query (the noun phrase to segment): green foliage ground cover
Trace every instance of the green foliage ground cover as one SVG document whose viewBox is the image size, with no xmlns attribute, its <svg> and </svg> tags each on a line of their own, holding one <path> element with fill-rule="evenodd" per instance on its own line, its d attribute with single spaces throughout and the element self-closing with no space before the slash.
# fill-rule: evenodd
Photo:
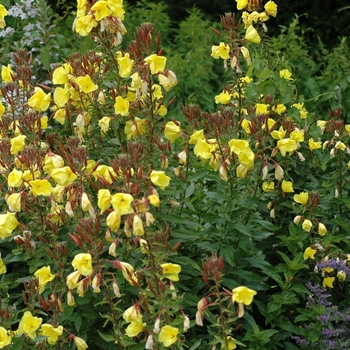
<svg viewBox="0 0 350 350">
<path fill-rule="evenodd" d="M 232 12 L 221 16 L 221 23 L 209 23 L 197 9 L 188 9 L 188 16 L 175 30 L 164 4 L 141 1 L 137 6 L 102 0 L 93 3 L 79 1 L 76 14 L 54 20 L 54 13 L 47 11 L 45 1 L 37 1 L 37 12 L 26 15 L 26 23 L 0 9 L 8 28 L 17 28 L 18 32 L 4 34 L 7 45 L 0 47 L 2 56 L 0 167 L 1 179 L 0 258 L 0 347 L 11 349 L 86 349 L 164 349 L 235 349 L 348 349 L 349 239 L 349 106 L 348 95 L 350 79 L 348 38 L 344 37 L 334 49 L 321 48 L 319 56 L 312 55 L 296 18 L 281 28 L 281 35 L 269 37 L 268 26 L 276 15 L 274 2 L 238 1 Z M 24 45 L 29 52 L 17 49 L 27 23 L 33 25 L 33 41 Z M 83 45 L 67 30 L 71 25 L 83 40 Z"/>
</svg>

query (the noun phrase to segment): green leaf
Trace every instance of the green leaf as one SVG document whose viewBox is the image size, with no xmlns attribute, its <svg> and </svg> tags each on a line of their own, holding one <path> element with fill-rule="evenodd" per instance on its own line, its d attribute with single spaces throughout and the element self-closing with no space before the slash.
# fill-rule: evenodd
<svg viewBox="0 0 350 350">
<path fill-rule="evenodd" d="M 191 196 L 193 194 L 195 187 L 194 183 L 191 183 L 187 188 L 185 194 L 185 198 L 187 198 Z"/>
<path fill-rule="evenodd" d="M 202 340 L 200 339 L 198 340 L 193 344 L 189 350 L 194 350 L 198 348 L 201 343 Z"/>
<path fill-rule="evenodd" d="M 101 332 L 98 330 L 97 330 L 102 339 L 103 339 L 107 342 L 115 342 L 115 340 L 114 336 L 113 336 L 110 334 L 105 334 Z"/>
<path fill-rule="evenodd" d="M 41 62 L 42 62 L 44 67 L 48 70 L 50 69 L 51 54 L 50 51 L 49 47 L 45 47 L 47 46 L 40 48 L 40 54 Z"/>
<path fill-rule="evenodd" d="M 274 72 L 268 69 L 266 69 L 262 71 L 258 77 L 260 81 L 264 81 L 269 78 L 273 76 L 274 74 Z"/>
</svg>

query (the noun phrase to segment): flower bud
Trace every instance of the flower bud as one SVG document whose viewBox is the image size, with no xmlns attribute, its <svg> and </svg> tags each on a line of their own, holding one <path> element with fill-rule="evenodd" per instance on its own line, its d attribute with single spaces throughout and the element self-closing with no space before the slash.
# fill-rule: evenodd
<svg viewBox="0 0 350 350">
<path fill-rule="evenodd" d="M 120 290 L 118 285 L 117 282 L 113 282 L 113 289 L 114 295 L 118 298 L 122 297 L 121 296 Z"/>
<path fill-rule="evenodd" d="M 294 224 L 299 224 L 301 222 L 302 216 L 298 215 L 294 218 L 294 221 L 293 219 Z"/>
<path fill-rule="evenodd" d="M 185 316 L 183 325 L 184 329 L 183 327 L 183 332 L 186 333 L 190 327 L 190 318 L 189 320 L 188 316 Z"/>
<path fill-rule="evenodd" d="M 277 180 L 281 180 L 284 176 L 284 172 L 281 166 L 277 164 L 275 167 L 275 177 Z"/>
<path fill-rule="evenodd" d="M 268 174 L 268 167 L 266 164 L 263 168 L 262 173 L 262 180 L 265 180 Z"/>
</svg>

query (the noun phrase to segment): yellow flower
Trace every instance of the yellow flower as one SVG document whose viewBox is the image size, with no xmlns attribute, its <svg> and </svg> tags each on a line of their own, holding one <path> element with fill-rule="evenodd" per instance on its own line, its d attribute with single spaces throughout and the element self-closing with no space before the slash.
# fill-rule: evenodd
<svg viewBox="0 0 350 350">
<path fill-rule="evenodd" d="M 293 185 L 294 184 L 290 181 L 283 180 L 282 183 L 282 191 L 285 193 L 290 193 L 294 192 Z"/>
<path fill-rule="evenodd" d="M 277 130 L 273 130 L 271 133 L 271 135 L 274 139 L 279 140 L 280 140 L 284 138 L 286 134 L 286 132 L 283 127 L 282 125 L 277 132 Z"/>
<path fill-rule="evenodd" d="M 170 177 L 166 175 L 164 171 L 157 171 L 153 170 L 150 175 L 150 179 L 153 184 L 160 187 L 163 191 L 169 184 L 171 179 Z"/>
<path fill-rule="evenodd" d="M 224 344 L 221 345 L 221 349 L 229 350 L 233 350 L 237 348 L 236 343 L 235 344 L 236 339 L 235 339 L 230 336 L 229 335 L 226 339 L 227 341 L 228 347 L 224 346 L 226 345 Z"/>
<path fill-rule="evenodd" d="M 81 275 L 79 271 L 74 271 L 67 276 L 66 280 L 66 284 L 69 289 L 73 289 L 77 288 Z"/>
<path fill-rule="evenodd" d="M 312 247 L 309 247 L 305 249 L 303 256 L 304 260 L 306 260 L 310 258 L 311 259 L 315 259 L 315 256 L 314 256 L 317 252 L 316 250 L 311 248 Z"/>
<path fill-rule="evenodd" d="M 91 7 L 91 11 L 93 11 L 95 18 L 96 21 L 99 21 L 106 17 L 108 17 L 112 12 L 108 7 L 107 1 L 103 1 L 101 0 L 97 2 Z"/>
<path fill-rule="evenodd" d="M 28 101 L 28 105 L 36 110 L 36 111 L 41 112 L 45 112 L 49 107 L 51 100 L 51 93 L 45 94 L 45 93 L 41 88 L 37 87 L 36 87 L 34 91 L 34 93 Z"/>
<path fill-rule="evenodd" d="M 124 193 L 115 193 L 111 198 L 111 203 L 117 215 L 121 215 L 120 216 L 129 214 L 133 213 L 133 209 L 131 206 L 132 201 L 133 203 L 133 199 L 132 195 Z"/>
<path fill-rule="evenodd" d="M 215 103 L 218 104 L 227 104 L 231 99 L 232 95 L 227 91 L 224 91 L 218 95 L 215 96 Z"/>
<path fill-rule="evenodd" d="M 81 206 L 83 211 L 90 211 L 91 207 L 91 203 L 89 199 L 87 194 L 85 192 L 82 194 L 81 201 Z"/>
<path fill-rule="evenodd" d="M 119 18 L 122 22 L 124 19 L 124 14 L 125 12 L 123 8 L 123 1 L 121 0 L 108 0 L 108 6 L 111 10 L 112 11 L 112 15 Z"/>
<path fill-rule="evenodd" d="M 159 74 L 158 76 L 159 84 L 167 91 L 169 91 L 172 87 L 177 85 L 177 78 L 174 72 L 170 70 L 168 70 L 166 75 L 164 74 Z"/>
<path fill-rule="evenodd" d="M 124 262 L 119 262 L 122 272 L 124 278 L 128 281 L 130 285 L 133 285 L 138 283 L 138 280 L 135 274 L 134 275 L 134 270 L 133 266 L 128 263 Z"/>
<path fill-rule="evenodd" d="M 346 273 L 343 271 L 338 271 L 337 273 L 337 277 L 339 281 L 345 281 L 346 277 Z"/>
<path fill-rule="evenodd" d="M 139 215 L 135 215 L 133 219 L 133 231 L 134 235 L 139 237 L 144 235 L 144 229 L 142 221 Z"/>
<path fill-rule="evenodd" d="M 297 142 L 303 142 L 304 140 L 304 131 L 302 131 L 298 129 L 295 130 L 290 133 L 290 139 L 291 139 Z"/>
<path fill-rule="evenodd" d="M 217 59 L 221 58 L 226 60 L 229 59 L 230 47 L 223 42 L 220 42 L 219 46 L 212 45 L 212 51 L 211 56 L 216 59 Z"/>
<path fill-rule="evenodd" d="M 72 262 L 72 267 L 73 265 L 74 270 L 78 270 L 80 274 L 85 276 L 89 276 L 93 273 L 92 260 L 91 254 L 87 253 L 78 253 L 74 258 Z"/>
<path fill-rule="evenodd" d="M 175 343 L 177 341 L 177 337 L 179 332 L 178 328 L 173 327 L 168 325 L 161 327 L 161 329 L 159 335 L 159 341 L 166 347 L 168 347 Z"/>
<path fill-rule="evenodd" d="M 284 104 L 277 104 L 276 108 L 274 105 L 272 108 L 273 111 L 280 115 L 285 112 L 287 108 L 286 107 Z"/>
<path fill-rule="evenodd" d="M 179 125 L 172 121 L 171 121 L 167 123 L 165 127 L 164 134 L 165 138 L 169 140 L 170 142 L 174 142 L 180 135 L 181 129 Z"/>
<path fill-rule="evenodd" d="M 25 141 L 26 137 L 25 135 L 18 135 L 10 140 L 11 144 L 10 154 L 17 154 L 24 149 L 25 145 Z"/>
<path fill-rule="evenodd" d="M 232 139 L 228 142 L 230 149 L 231 153 L 235 153 L 237 155 L 241 153 L 246 153 L 248 149 L 249 150 L 250 150 L 249 143 L 247 140 L 236 139 Z"/>
<path fill-rule="evenodd" d="M 10 236 L 12 232 L 19 224 L 15 216 L 15 213 L 8 213 L 4 214 L 0 214 L 0 238 L 4 240 L 6 238 Z"/>
<path fill-rule="evenodd" d="M 100 189 L 98 192 L 98 204 L 97 202 L 98 207 L 101 211 L 101 214 L 106 211 L 109 207 L 111 203 L 111 195 L 109 190 L 105 189 Z"/>
<path fill-rule="evenodd" d="M 50 265 L 45 267 L 43 267 L 35 272 L 34 275 L 35 276 L 38 278 L 39 282 L 39 293 L 41 294 L 44 290 L 45 287 L 47 283 L 52 281 L 55 277 L 55 275 L 51 273 Z"/>
<path fill-rule="evenodd" d="M 31 313 L 30 311 L 26 311 L 22 317 L 18 327 L 18 334 L 20 334 L 24 333 L 32 339 L 36 339 L 36 332 L 37 330 L 40 326 L 42 322 L 42 318 L 34 317 Z"/>
<path fill-rule="evenodd" d="M 304 103 L 295 103 L 291 106 L 297 108 L 300 112 L 300 116 L 302 119 L 306 119 L 308 115 L 308 113 L 304 107 L 303 108 Z"/>
<path fill-rule="evenodd" d="M 130 75 L 134 64 L 134 60 L 130 59 L 130 57 L 129 53 L 127 53 L 123 56 L 122 52 L 118 50 L 117 55 L 117 59 L 119 67 L 119 73 L 120 77 L 124 78 L 128 78 Z"/>
<path fill-rule="evenodd" d="M 62 125 L 65 123 L 66 119 L 66 110 L 64 109 L 58 109 L 54 114 L 53 120 L 54 119 L 59 123 Z"/>
<path fill-rule="evenodd" d="M 199 140 L 203 140 L 204 138 L 204 130 L 202 129 L 200 130 L 195 130 L 190 137 L 189 142 L 189 144 L 193 144 L 195 145 Z"/>
<path fill-rule="evenodd" d="M 127 136 L 127 139 L 136 138 L 140 133 L 140 135 L 144 135 L 146 131 L 146 126 L 145 128 L 146 121 L 135 116 L 134 121 L 130 120 L 126 121 L 125 128 L 124 126 L 124 131 Z"/>
<path fill-rule="evenodd" d="M 248 0 L 236 0 L 237 4 L 237 9 L 240 10 L 245 9 L 248 4 Z"/>
<path fill-rule="evenodd" d="M 247 134 L 251 134 L 251 125 L 252 125 L 250 121 L 246 119 L 243 119 L 241 125 L 243 129 L 244 129 Z"/>
<path fill-rule="evenodd" d="M 307 192 L 302 192 L 299 194 L 294 195 L 294 201 L 298 203 L 303 205 L 307 205 L 309 198 L 309 193 Z"/>
<path fill-rule="evenodd" d="M 257 293 L 257 292 L 244 286 L 239 286 L 241 287 L 236 287 L 236 288 L 232 290 L 232 302 L 242 303 L 247 306 L 251 304 L 253 300 L 253 298 Z"/>
<path fill-rule="evenodd" d="M 256 112 L 255 110 L 256 115 L 265 115 L 269 113 L 268 110 L 269 105 L 267 104 L 263 104 L 257 103 L 256 106 Z"/>
<path fill-rule="evenodd" d="M 122 116 L 128 116 L 129 114 L 129 100 L 126 98 L 121 97 L 123 96 L 117 96 L 115 100 L 114 108 L 116 114 L 120 114 Z"/>
<path fill-rule="evenodd" d="M 155 74 L 164 72 L 166 64 L 167 58 L 163 56 L 159 56 L 156 54 L 152 54 L 144 59 L 145 63 L 149 64 L 151 72 L 151 74 Z"/>
<path fill-rule="evenodd" d="M 63 108 L 69 100 L 70 98 L 70 94 L 68 89 L 60 87 L 56 87 L 55 89 L 53 99 L 54 97 L 54 102 L 55 102 L 58 108 Z"/>
<path fill-rule="evenodd" d="M 311 221 L 307 219 L 306 218 L 303 222 L 302 227 L 304 231 L 309 232 L 310 232 L 313 226 Z"/>
<path fill-rule="evenodd" d="M 88 36 L 92 29 L 98 25 L 98 23 L 91 14 L 86 15 L 81 17 L 78 17 L 73 25 L 73 29 L 80 35 L 83 36 Z"/>
<path fill-rule="evenodd" d="M 325 225 L 323 223 L 319 223 L 318 226 L 318 234 L 322 236 L 325 236 L 326 232 L 327 234 L 327 229 Z"/>
<path fill-rule="evenodd" d="M 4 264 L 2 259 L 0 257 L 0 275 L 3 274 L 5 274 L 7 271 L 6 265 Z"/>
<path fill-rule="evenodd" d="M 52 170 L 50 175 L 58 185 L 65 186 L 67 186 L 71 184 L 77 179 L 77 175 L 74 174 L 69 166 L 67 166 L 60 168 L 56 168 Z"/>
<path fill-rule="evenodd" d="M 320 128 L 322 132 L 322 134 L 325 129 L 327 122 L 328 121 L 322 120 L 318 120 L 317 122 L 317 126 L 320 127 Z M 349 132 L 350 132 L 350 125 L 345 125 L 345 129 Z"/>
<path fill-rule="evenodd" d="M 274 182 L 269 182 L 265 181 L 264 183 L 263 181 L 262 188 L 264 192 L 272 192 L 274 189 Z"/>
<path fill-rule="evenodd" d="M 279 72 L 280 77 L 285 79 L 288 80 L 294 80 L 291 78 L 292 74 L 288 69 L 284 69 Z"/>
<path fill-rule="evenodd" d="M 111 117 L 104 117 L 99 120 L 98 124 L 101 129 L 101 134 L 104 135 L 106 134 L 109 129 L 109 125 L 111 120 Z"/>
<path fill-rule="evenodd" d="M 277 141 L 277 148 L 278 148 L 280 152 L 283 157 L 285 156 L 288 151 L 290 154 L 299 147 L 296 141 L 290 138 L 285 138 Z"/>
<path fill-rule="evenodd" d="M 241 164 L 237 167 L 236 172 L 236 176 L 243 179 L 246 178 L 248 170 L 250 170 L 247 167 Z"/>
<path fill-rule="evenodd" d="M 215 152 L 216 147 L 215 146 L 215 145 L 208 142 L 203 138 L 198 140 L 194 148 L 194 153 L 198 158 L 199 156 L 202 160 L 206 160 L 211 158 L 213 154 L 211 153 Z"/>
<path fill-rule="evenodd" d="M 106 219 L 106 223 L 107 225 L 111 230 L 113 232 L 117 231 L 120 226 L 121 220 L 121 218 L 119 214 L 114 210 L 110 213 L 109 213 Z"/>
<path fill-rule="evenodd" d="M 322 284 L 324 288 L 329 287 L 329 288 L 333 288 L 333 283 L 335 279 L 335 277 L 326 277 L 323 279 L 323 283 Z"/>
<path fill-rule="evenodd" d="M 11 332 L 7 332 L 6 329 L 0 326 L 0 349 L 4 348 L 5 347 L 10 344 L 12 339 L 10 333 Z M 1 6 L 3 5 L 0 5 L 0 12 L 1 10 Z"/>
<path fill-rule="evenodd" d="M 310 150 L 320 149 L 322 146 L 322 142 L 315 142 L 313 138 L 310 138 L 308 142 L 308 147 L 309 145 Z"/>
<path fill-rule="evenodd" d="M 0 102 L 0 119 L 1 117 L 5 112 L 5 110 L 6 110 L 4 105 L 3 105 L 1 101 Z"/>
<path fill-rule="evenodd" d="M 97 90 L 98 89 L 98 85 L 94 84 L 92 81 L 90 76 L 88 75 L 84 75 L 86 76 L 81 76 L 77 77 L 75 81 L 79 88 L 80 92 L 89 93 Z"/>
<path fill-rule="evenodd" d="M 19 187 L 22 185 L 23 173 L 21 170 L 18 170 L 14 168 L 8 176 L 7 183 L 8 181 L 8 186 L 13 187 Z"/>
<path fill-rule="evenodd" d="M 3 83 L 9 83 L 13 82 L 13 78 L 12 77 L 14 76 L 14 72 L 13 72 L 10 64 L 6 65 L 8 66 L 3 65 L 2 68 L 1 75 Z M 2 6 L 1 4 L 0 6 Z"/>
<path fill-rule="evenodd" d="M 52 188 L 51 185 L 48 180 L 44 179 L 45 180 L 41 180 L 37 179 L 39 180 L 28 181 L 31 186 L 31 190 L 35 197 L 36 196 L 41 196 L 39 195 L 46 196 L 50 196 L 52 192 Z"/>
<path fill-rule="evenodd" d="M 147 198 L 150 203 L 151 204 L 156 207 L 159 207 L 160 203 L 160 200 L 158 196 L 153 194 L 151 196 L 150 194 Z"/>
<path fill-rule="evenodd" d="M 128 323 L 135 322 L 139 320 L 142 320 L 143 317 L 140 311 L 137 307 L 133 305 L 124 311 L 123 315 L 123 319 Z"/>
<path fill-rule="evenodd" d="M 84 340 L 82 338 L 75 336 L 74 338 L 74 342 L 77 348 L 77 350 L 85 350 L 89 347 L 88 346 Z"/>
<path fill-rule="evenodd" d="M 264 7 L 267 14 L 267 15 L 271 16 L 276 17 L 277 13 L 277 7 L 276 3 L 270 0 L 270 1 L 267 2 Z"/>
<path fill-rule="evenodd" d="M 41 326 L 41 330 L 40 335 L 48 337 L 47 338 L 47 340 L 50 345 L 54 345 L 57 341 L 59 336 L 63 334 L 63 327 L 61 326 L 57 326 L 59 327 L 55 328 L 50 324 L 44 324 Z"/>
<path fill-rule="evenodd" d="M 339 141 L 335 144 L 335 148 L 338 149 L 342 150 L 342 151 L 346 150 L 346 146 L 343 142 Z"/>
<path fill-rule="evenodd" d="M 144 325 L 141 318 L 136 321 L 134 321 L 130 323 L 126 329 L 126 335 L 131 338 L 137 336 L 138 334 L 144 330 Z"/>
<path fill-rule="evenodd" d="M 251 25 L 246 29 L 245 39 L 251 42 L 256 44 L 260 43 L 261 39 L 256 29 Z"/>
<path fill-rule="evenodd" d="M 179 277 L 178 275 L 181 271 L 181 266 L 177 264 L 167 263 L 166 263 L 159 265 L 161 266 L 163 270 L 162 272 L 164 276 L 165 277 L 172 281 L 179 281 Z"/>
<path fill-rule="evenodd" d="M 69 75 L 68 77 L 69 70 L 62 66 L 55 69 L 52 76 L 52 80 L 53 84 L 57 85 L 60 84 L 64 84 L 68 82 L 69 80 Z"/>
</svg>

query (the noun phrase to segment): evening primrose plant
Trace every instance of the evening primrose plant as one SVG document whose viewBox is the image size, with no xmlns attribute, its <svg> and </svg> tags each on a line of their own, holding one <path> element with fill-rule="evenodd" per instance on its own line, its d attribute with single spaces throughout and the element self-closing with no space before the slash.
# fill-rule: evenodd
<svg viewBox="0 0 350 350">
<path fill-rule="evenodd" d="M 23 349 L 108 348 L 131 349 L 233 349 L 247 346 L 252 349 L 296 349 L 292 335 L 303 335 L 304 330 L 295 326 L 297 306 L 304 305 L 309 292 L 304 283 L 311 280 L 339 293 L 347 286 L 347 259 L 341 258 L 346 251 L 348 225 L 344 206 L 348 207 L 346 174 L 349 169 L 347 155 L 350 127 L 342 121 L 340 109 L 330 113 L 327 119 L 318 120 L 296 89 L 293 68 L 273 53 L 266 34 L 269 20 L 277 15 L 277 6 L 272 0 L 265 3 L 259 0 L 237 1 L 237 10 L 243 10 L 241 21 L 231 12 L 221 17 L 222 31 L 213 29 L 219 41 L 208 48 L 208 59 L 216 60 L 230 75 L 221 92 L 212 97 L 218 109 L 202 112 L 197 105 L 182 105 L 183 118 L 174 119 L 171 109 L 174 99 L 170 92 L 177 84 L 177 76 L 168 66 L 168 60 L 161 47 L 161 37 L 148 22 L 136 28 L 134 39 L 121 50 L 126 12 L 121 1 L 78 1 L 73 29 L 78 36 L 89 37 L 97 44 L 95 50 L 75 53 L 53 69 L 50 83 L 36 83 L 31 73 L 32 57 L 23 51 L 13 54 L 15 64 L 3 64 L 1 74 L 0 131 L 1 211 L 0 218 L 1 258 L 0 348 Z M 342 259 L 343 263 L 336 268 L 326 265 L 330 259 Z M 316 261 L 322 272 L 322 280 L 314 271 Z"/>
</svg>

